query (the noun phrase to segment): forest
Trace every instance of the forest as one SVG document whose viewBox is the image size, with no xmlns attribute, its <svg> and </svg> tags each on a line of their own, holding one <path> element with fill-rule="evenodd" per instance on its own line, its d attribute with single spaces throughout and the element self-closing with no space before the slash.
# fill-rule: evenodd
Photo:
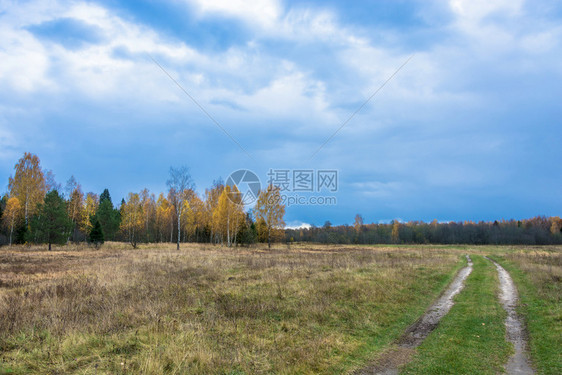
<svg viewBox="0 0 562 375">
<path fill-rule="evenodd" d="M 543 245 L 562 244 L 562 220 L 558 217 L 550 217 L 538 216 L 530 219 L 520 220 L 505 220 L 490 222 L 475 222 L 469 221 L 440 223 L 435 220 L 430 223 L 416 221 L 404 223 L 396 221 L 386 224 L 364 224 L 361 215 L 356 215 L 354 225 L 332 226 L 328 221 L 321 227 L 314 227 L 303 229 L 286 229 L 286 236 L 290 241 L 338 244 L 459 244 L 482 245 Z"/>
<path fill-rule="evenodd" d="M 0 201 L 0 218 L 2 225 L 0 244 L 44 243 L 49 245 L 73 242 L 87 242 L 98 247 L 105 241 L 116 241 L 129 242 L 134 248 L 139 243 L 171 242 L 179 244 L 183 242 L 204 242 L 229 246 L 282 240 L 284 233 L 284 207 L 279 204 L 279 188 L 271 187 L 262 191 L 255 208 L 250 212 L 245 212 L 241 200 L 241 194 L 235 187 L 227 186 L 219 178 L 201 197 L 197 194 L 187 167 L 170 168 L 167 194 L 161 193 L 157 195 L 145 189 L 137 193 L 131 193 L 118 204 L 114 204 L 108 188 L 99 194 L 91 192 L 84 193 L 79 183 L 72 176 L 63 187 L 55 181 L 53 171 L 43 170 L 36 155 L 25 153 L 15 166 L 14 176 L 9 179 L 9 193 L 4 195 Z"/>
<path fill-rule="evenodd" d="M 436 222 L 426 223 L 418 221 L 404 223 L 396 221 L 386 224 L 366 224 L 360 214 L 356 215 L 353 225 L 332 226 L 329 220 L 321 227 L 286 229 L 284 221 L 285 208 L 281 203 L 279 187 L 271 186 L 262 191 L 254 208 L 246 211 L 241 203 L 242 197 L 236 186 L 226 186 L 220 178 L 200 196 L 196 191 L 187 167 L 170 168 L 167 192 L 156 194 L 146 189 L 128 194 L 127 198 L 115 205 L 108 189 L 98 194 L 91 192 L 84 193 L 78 181 L 72 176 L 63 187 L 56 182 L 52 171 L 42 169 L 39 158 L 27 152 L 14 167 L 14 175 L 9 178 L 9 192 L 0 198 L 0 245 L 43 243 L 48 245 L 72 242 L 87 242 L 97 247 L 107 241 L 127 242 L 136 248 L 138 243 L 168 242 L 173 243 L 194 242 L 217 244 L 229 246 L 248 245 L 258 242 L 268 243 L 277 242 L 311 242 L 332 244 L 494 244 L 548 245 L 562 243 L 562 220 L 558 217 L 536 217 L 524 220 L 505 220 L 490 222 Z"/>
</svg>

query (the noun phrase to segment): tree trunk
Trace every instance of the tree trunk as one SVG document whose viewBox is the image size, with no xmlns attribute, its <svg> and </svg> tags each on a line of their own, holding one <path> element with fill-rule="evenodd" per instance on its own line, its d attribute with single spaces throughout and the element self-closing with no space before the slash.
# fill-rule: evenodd
<svg viewBox="0 0 562 375">
<path fill-rule="evenodd" d="M 180 229 L 181 209 L 182 204 L 180 202 L 178 205 L 178 209 L 177 218 L 178 216 L 177 225 L 178 230 L 177 243 L 177 250 L 180 250 L 180 237 L 181 233 Z"/>
<path fill-rule="evenodd" d="M 229 211 L 227 214 L 227 246 L 229 247 L 231 246 L 230 235 L 230 222 Z"/>
<path fill-rule="evenodd" d="M 26 227 L 28 224 L 28 199 L 29 201 L 28 195 L 28 191 L 26 188 L 25 203 L 25 221 Z"/>
<path fill-rule="evenodd" d="M 268 249 L 272 248 L 271 247 L 271 230 L 272 229 L 268 228 Z"/>
<path fill-rule="evenodd" d="M 9 241 L 9 245 L 12 246 L 12 242 L 13 234 L 14 225 L 12 222 L 10 233 Z"/>
</svg>

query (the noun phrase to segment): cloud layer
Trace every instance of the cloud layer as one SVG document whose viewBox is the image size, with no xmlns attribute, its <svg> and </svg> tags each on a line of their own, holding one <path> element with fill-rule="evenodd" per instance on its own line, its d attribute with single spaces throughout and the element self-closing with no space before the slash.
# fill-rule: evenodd
<svg viewBox="0 0 562 375">
<path fill-rule="evenodd" d="M 25 150 L 37 153 L 47 168 L 53 169 L 61 181 L 74 174 L 87 190 L 101 191 L 106 186 L 118 197 L 145 187 L 163 191 L 168 166 L 183 164 L 190 166 L 201 190 L 217 177 L 240 168 L 251 168 L 264 177 L 269 168 L 327 168 L 340 170 L 338 207 L 294 207 L 287 211 L 288 221 L 322 224 L 327 218 L 334 223 L 351 222 L 358 211 L 369 221 L 400 217 L 404 219 L 483 219 L 560 214 L 562 203 L 554 198 L 559 191 L 562 169 L 557 161 L 562 135 L 560 98 L 562 71 L 562 9 L 556 1 L 476 1 L 452 0 L 448 2 L 357 2 L 351 7 L 329 2 L 168 0 L 158 4 L 147 1 L 121 4 L 107 1 L 0 1 L 0 177 L 6 182 L 16 161 Z M 312 153 L 411 55 L 413 59 L 311 160 Z M 152 60 L 156 60 L 253 158 L 248 158 L 176 85 Z"/>
</svg>

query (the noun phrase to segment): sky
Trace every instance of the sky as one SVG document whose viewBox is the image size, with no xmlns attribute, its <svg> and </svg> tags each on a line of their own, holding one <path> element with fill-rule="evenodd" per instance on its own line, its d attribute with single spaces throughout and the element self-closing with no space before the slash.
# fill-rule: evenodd
<svg viewBox="0 0 562 375">
<path fill-rule="evenodd" d="M 235 170 L 246 169 L 254 172 L 265 186 L 270 171 L 313 170 L 315 179 L 319 171 L 337 171 L 337 191 L 303 192 L 298 195 L 335 197 L 336 204 L 304 204 L 287 207 L 285 220 L 289 226 L 351 223 L 359 212 L 367 223 L 395 220 L 449 221 L 511 219 L 562 215 L 562 2 L 555 0 L 456 0 L 444 1 L 406 0 L 305 1 L 275 0 L 138 0 L 132 1 L 0 0 L 0 192 L 7 192 L 8 179 L 25 151 L 39 155 L 43 168 L 52 170 L 62 186 L 73 174 L 85 192 L 109 190 L 115 202 L 146 187 L 157 194 L 165 190 L 169 167 L 188 166 L 199 194 L 220 177 L 224 180 Z"/>
</svg>

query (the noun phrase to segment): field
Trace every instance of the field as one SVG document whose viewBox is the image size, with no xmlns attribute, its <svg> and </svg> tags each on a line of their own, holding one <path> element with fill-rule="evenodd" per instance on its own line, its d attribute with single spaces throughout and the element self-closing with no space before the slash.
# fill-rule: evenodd
<svg viewBox="0 0 562 375">
<path fill-rule="evenodd" d="M 411 354 L 402 370 L 406 373 L 500 373 L 512 350 L 505 340 L 504 313 L 497 299 L 497 277 L 494 266 L 481 255 L 490 255 L 510 272 L 518 287 L 522 302 L 519 311 L 528 323 L 529 345 L 533 363 L 538 373 L 553 374 L 562 372 L 560 352 L 562 332 L 562 248 L 409 246 L 332 246 L 310 245 L 278 246 L 271 250 L 264 248 L 226 248 L 207 245 L 185 244 L 179 252 L 174 245 L 143 245 L 134 250 L 124 244 L 110 243 L 98 250 L 82 246 L 63 246 L 48 252 L 44 248 L 26 247 L 0 248 L 0 373 L 158 374 L 162 373 L 219 374 L 351 374 L 360 370 L 392 348 L 406 329 L 420 317 L 466 263 L 464 254 L 470 254 L 474 262 L 474 269 L 451 311 L 422 345 Z"/>
</svg>

